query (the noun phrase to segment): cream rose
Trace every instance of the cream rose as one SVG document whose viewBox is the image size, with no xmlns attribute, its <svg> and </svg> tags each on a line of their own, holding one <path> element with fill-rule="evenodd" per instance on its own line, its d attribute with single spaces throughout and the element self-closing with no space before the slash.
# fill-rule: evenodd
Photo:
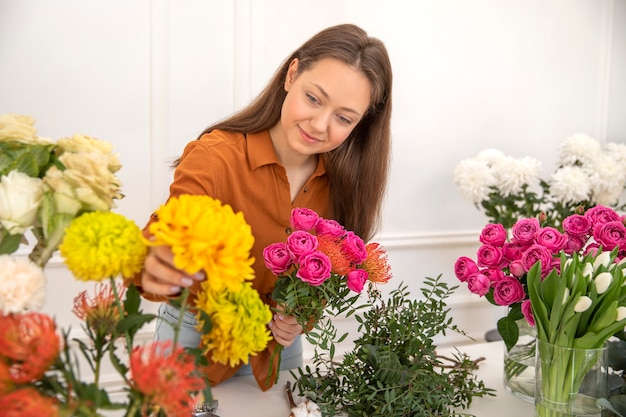
<svg viewBox="0 0 626 417">
<path fill-rule="evenodd" d="M 38 310 L 44 306 L 46 291 L 46 283 L 45 276 L 42 269 L 26 258 L 16 257 L 8 255 L 0 255 L 0 313 L 6 314 L 22 312 L 26 310 Z"/>
<path fill-rule="evenodd" d="M 57 143 L 62 152 L 77 153 L 102 153 L 107 159 L 107 168 L 112 174 L 120 170 L 121 164 L 118 158 L 118 155 L 112 153 L 113 147 L 111 143 L 106 141 L 102 141 L 92 137 L 84 135 L 77 134 L 69 138 L 60 138 Z"/>
<path fill-rule="evenodd" d="M 2 114 L 0 117 L 0 142 L 9 141 L 14 141 L 27 144 L 49 144 L 53 143 L 50 139 L 38 137 L 36 134 L 36 129 L 34 126 L 34 119 L 30 116 L 7 114 Z"/>
<path fill-rule="evenodd" d="M 37 211 L 42 202 L 43 192 L 43 184 L 41 179 L 32 177 L 15 170 L 0 178 L 0 222 L 5 230 L 11 234 L 22 234 L 34 224 L 36 220 Z"/>
</svg>

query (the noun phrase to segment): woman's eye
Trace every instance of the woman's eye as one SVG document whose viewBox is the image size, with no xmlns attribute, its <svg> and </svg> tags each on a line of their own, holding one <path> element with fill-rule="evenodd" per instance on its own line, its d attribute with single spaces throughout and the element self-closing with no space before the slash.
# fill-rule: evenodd
<svg viewBox="0 0 626 417">
<path fill-rule="evenodd" d="M 307 92 L 306 96 L 309 102 L 310 101 L 312 103 L 318 103 L 318 101 L 316 97 L 308 93 Z"/>
<path fill-rule="evenodd" d="M 352 122 L 352 120 L 342 115 L 339 115 L 337 116 L 340 122 L 344 124 L 351 124 Z"/>
</svg>

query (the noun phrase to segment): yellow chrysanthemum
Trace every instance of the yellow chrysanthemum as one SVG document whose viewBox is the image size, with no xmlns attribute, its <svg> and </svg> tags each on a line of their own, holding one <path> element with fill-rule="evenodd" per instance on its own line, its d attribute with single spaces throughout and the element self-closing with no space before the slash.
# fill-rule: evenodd
<svg viewBox="0 0 626 417">
<path fill-rule="evenodd" d="M 254 260 L 249 254 L 255 240 L 250 227 L 246 222 L 241 212 L 235 213 L 229 205 L 222 205 L 220 201 L 204 195 L 182 195 L 177 198 L 172 198 L 155 212 L 159 219 L 150 225 L 149 231 L 155 237 L 147 243 L 154 246 L 161 245 L 171 246 L 174 257 L 174 266 L 192 274 L 202 270 L 206 272 L 210 286 L 215 291 L 226 289 L 237 292 L 244 281 L 253 278 L 254 274 L 252 267 Z"/>
<path fill-rule="evenodd" d="M 75 218 L 65 232 L 65 235 L 59 249 L 66 265 L 77 279 L 85 281 L 100 281 L 107 278 L 121 275 L 126 277 L 134 275 L 142 269 L 147 248 L 138 226 L 132 221 L 119 214 L 111 212 L 90 212 Z"/>
<path fill-rule="evenodd" d="M 208 284 L 203 283 L 204 290 L 199 294 L 196 304 L 198 308 L 203 310 L 210 316 L 212 327 L 211 331 L 201 337 L 205 352 L 210 353 L 213 361 L 224 364 L 228 364 L 232 367 L 237 365 L 241 362 L 248 363 L 248 358 L 264 349 L 271 338 L 267 325 L 272 318 L 272 314 L 269 307 L 262 302 L 257 291 L 252 288 L 250 283 L 243 283 L 240 290 L 236 292 L 226 291 L 213 291 Z"/>
</svg>

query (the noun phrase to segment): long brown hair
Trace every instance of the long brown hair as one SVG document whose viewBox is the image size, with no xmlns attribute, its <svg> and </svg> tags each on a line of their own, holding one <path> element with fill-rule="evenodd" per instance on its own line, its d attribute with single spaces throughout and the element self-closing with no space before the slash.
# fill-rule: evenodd
<svg viewBox="0 0 626 417">
<path fill-rule="evenodd" d="M 368 79 L 372 88 L 370 106 L 364 116 L 343 144 L 336 149 L 322 156 L 325 160 L 330 186 L 330 195 L 333 217 L 348 229 L 353 231 L 367 241 L 372 238 L 380 224 L 382 203 L 386 187 L 390 153 L 390 123 L 392 104 L 392 73 L 390 61 L 385 46 L 380 40 L 368 36 L 364 30 L 352 24 L 344 24 L 327 28 L 312 37 L 286 59 L 275 73 L 270 82 L 253 102 L 237 113 L 205 129 L 200 136 L 216 129 L 246 133 L 268 129 L 280 121 L 282 104 L 286 96 L 284 83 L 289 65 L 294 58 L 298 58 L 298 73 L 304 72 L 321 59 L 333 58 L 361 71 Z"/>
</svg>

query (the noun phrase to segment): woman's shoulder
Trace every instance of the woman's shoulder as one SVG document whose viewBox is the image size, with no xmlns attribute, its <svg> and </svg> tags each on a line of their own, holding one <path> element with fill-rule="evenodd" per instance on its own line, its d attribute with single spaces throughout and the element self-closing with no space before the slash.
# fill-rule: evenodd
<svg viewBox="0 0 626 417">
<path fill-rule="evenodd" d="M 245 139 L 245 134 L 237 132 L 216 129 L 202 135 L 197 139 L 204 144 L 211 145 L 217 145 L 226 143 L 229 144 L 233 144 L 241 142 Z"/>
</svg>

